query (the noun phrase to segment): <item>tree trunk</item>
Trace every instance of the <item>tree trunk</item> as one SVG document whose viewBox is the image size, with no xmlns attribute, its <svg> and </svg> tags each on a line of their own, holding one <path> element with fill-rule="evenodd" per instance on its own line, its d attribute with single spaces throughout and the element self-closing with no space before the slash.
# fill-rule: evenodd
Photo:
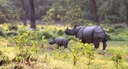
<svg viewBox="0 0 128 69">
<path fill-rule="evenodd" d="M 128 27 L 128 0 L 124 0 L 124 2 L 126 10 L 126 23 Z"/>
<path fill-rule="evenodd" d="M 36 29 L 36 25 L 35 16 L 35 9 L 34 4 L 34 0 L 29 0 L 30 8 L 30 23 L 31 21 L 30 28 L 32 29 Z"/>
<path fill-rule="evenodd" d="M 99 25 L 99 19 L 98 10 L 96 2 L 96 0 L 90 0 L 91 11 L 93 16 L 93 18 L 97 25 Z"/>
<path fill-rule="evenodd" d="M 1 10 L 5 15 L 8 20 L 10 20 L 9 15 L 8 17 L 8 12 L 0 3 L 0 8 Z"/>
<path fill-rule="evenodd" d="M 23 21 L 23 25 L 26 26 L 27 26 L 27 22 L 26 21 L 28 17 L 27 9 L 26 9 L 25 5 L 24 0 L 21 0 L 22 3 L 22 7 L 24 11 Z"/>
</svg>

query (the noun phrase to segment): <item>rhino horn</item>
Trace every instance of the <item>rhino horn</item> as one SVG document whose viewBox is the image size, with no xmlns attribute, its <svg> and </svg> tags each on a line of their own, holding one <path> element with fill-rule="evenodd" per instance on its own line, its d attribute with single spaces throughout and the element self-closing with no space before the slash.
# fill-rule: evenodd
<svg viewBox="0 0 128 69">
<path fill-rule="evenodd" d="M 73 28 L 76 28 L 77 24 L 75 24 Z"/>
<path fill-rule="evenodd" d="M 53 37 L 53 41 L 55 38 L 56 37 Z"/>
<path fill-rule="evenodd" d="M 65 29 L 68 30 L 68 27 Z"/>
</svg>

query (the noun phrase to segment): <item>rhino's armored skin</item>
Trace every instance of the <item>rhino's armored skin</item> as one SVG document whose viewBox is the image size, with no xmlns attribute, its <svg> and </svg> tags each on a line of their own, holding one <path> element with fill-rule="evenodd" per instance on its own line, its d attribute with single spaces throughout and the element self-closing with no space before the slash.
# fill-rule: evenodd
<svg viewBox="0 0 128 69">
<path fill-rule="evenodd" d="M 64 46 L 64 48 L 68 48 L 67 47 L 69 40 L 68 40 L 65 38 L 53 38 L 53 40 L 48 43 L 51 44 L 57 44 L 58 45 L 57 48 L 62 47 L 60 46 Z"/>
<path fill-rule="evenodd" d="M 82 40 L 83 43 L 94 43 L 95 47 L 95 48 L 99 48 L 99 43 L 102 42 L 103 44 L 103 50 L 105 50 L 107 45 L 106 43 L 107 41 L 107 36 L 108 36 L 104 29 L 100 26 L 99 25 L 91 26 L 80 26 L 76 27 L 76 25 L 72 28 L 74 29 L 69 29 L 67 28 L 65 32 L 67 35 L 74 35 L 81 40 Z"/>
</svg>

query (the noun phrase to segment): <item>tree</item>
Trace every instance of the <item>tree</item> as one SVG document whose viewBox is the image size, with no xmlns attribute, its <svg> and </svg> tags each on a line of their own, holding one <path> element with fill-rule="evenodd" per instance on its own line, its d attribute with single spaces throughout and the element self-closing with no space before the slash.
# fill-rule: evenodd
<svg viewBox="0 0 128 69">
<path fill-rule="evenodd" d="M 124 0 L 125 7 L 126 9 L 125 8 L 126 12 L 126 22 L 128 27 L 128 0 Z"/>
<path fill-rule="evenodd" d="M 5 15 L 7 19 L 9 19 L 8 15 L 8 11 L 0 4 L 0 9 Z"/>
<path fill-rule="evenodd" d="M 99 25 L 99 19 L 98 12 L 98 8 L 96 2 L 96 0 L 90 0 L 90 7 L 91 5 L 90 13 L 92 13 L 94 21 Z"/>
<path fill-rule="evenodd" d="M 24 14 L 23 19 L 24 26 L 27 26 L 26 19 L 27 21 L 28 15 L 27 8 L 25 6 L 24 0 L 21 0 L 23 11 L 24 9 L 24 13 L 22 14 Z"/>
<path fill-rule="evenodd" d="M 34 0 L 29 0 L 30 8 L 30 13 L 29 11 L 30 15 L 30 23 L 31 21 L 30 28 L 32 29 L 36 29 L 36 25 L 35 16 L 35 9 L 34 4 Z"/>
</svg>

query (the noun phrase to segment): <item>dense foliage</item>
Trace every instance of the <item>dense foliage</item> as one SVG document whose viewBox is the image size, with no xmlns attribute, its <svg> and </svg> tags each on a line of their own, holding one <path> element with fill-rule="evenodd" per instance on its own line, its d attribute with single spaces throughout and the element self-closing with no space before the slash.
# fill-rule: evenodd
<svg viewBox="0 0 128 69">
<path fill-rule="evenodd" d="M 53 22 L 53 21 L 66 23 L 79 22 L 83 22 L 87 20 L 92 20 L 94 19 L 91 11 L 92 6 L 91 5 L 90 0 L 35 0 L 35 16 L 37 20 L 44 20 L 42 21 L 46 22 L 50 21 Z M 126 11 L 125 7 L 124 0 L 123 1 L 119 0 L 96 0 L 97 5 L 98 9 L 98 14 L 100 18 L 100 21 L 104 23 L 122 23 L 126 21 L 126 15 L 125 11 Z M 24 2 L 24 7 L 28 9 L 26 9 L 27 16 L 30 15 L 29 10 L 30 12 L 28 0 L 20 0 L 21 1 L 15 0 L 0 0 L 0 6 L 4 7 L 2 8 L 0 8 L 0 15 L 2 11 L 3 15 L 0 16 L 1 20 L 2 19 L 1 21 L 5 21 L 7 19 L 3 19 L 8 16 L 10 18 L 14 20 L 23 20 L 24 16 L 24 12 L 22 4 L 22 1 Z M 4 12 L 5 11 L 6 11 L 6 13 Z M 14 16 L 9 16 L 12 15 Z M 3 10 L 4 9 L 4 11 Z"/>
</svg>

